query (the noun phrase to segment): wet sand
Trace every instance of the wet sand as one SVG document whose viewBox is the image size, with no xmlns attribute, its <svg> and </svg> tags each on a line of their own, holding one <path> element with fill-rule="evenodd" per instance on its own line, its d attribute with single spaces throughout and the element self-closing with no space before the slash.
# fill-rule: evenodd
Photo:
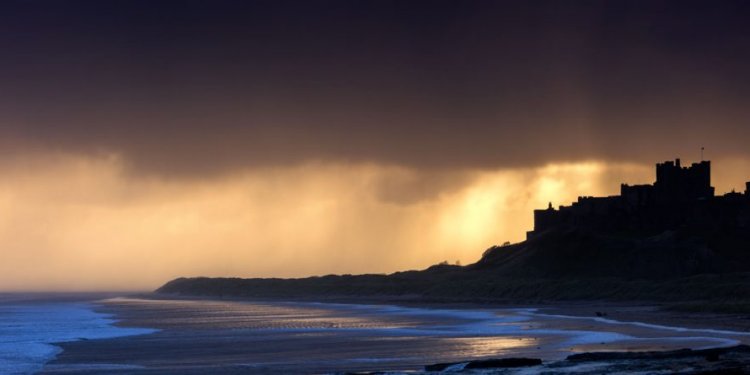
<svg viewBox="0 0 750 375">
<path fill-rule="evenodd" d="M 80 341 L 62 344 L 63 353 L 45 367 L 45 373 L 99 373 L 103 371 L 119 373 L 321 373 L 342 371 L 395 370 L 417 370 L 430 363 L 494 357 L 522 356 L 554 360 L 564 358 L 567 354 L 587 351 L 670 350 L 686 347 L 699 348 L 750 342 L 750 336 L 723 331 L 747 332 L 748 320 L 743 317 L 677 313 L 660 311 L 655 306 L 602 303 L 546 305 L 535 311 L 527 309 L 505 310 L 499 306 L 443 305 L 428 304 L 429 309 L 444 309 L 457 314 L 428 313 L 433 310 L 408 310 L 394 314 L 379 312 L 378 308 L 353 309 L 323 304 L 286 304 L 256 302 L 189 300 L 115 300 L 100 304 L 100 311 L 114 314 L 120 321 L 120 326 L 156 328 L 162 330 L 153 334 L 113 339 Z M 498 315 L 498 320 L 486 321 L 487 310 Z M 618 324 L 609 320 L 641 323 L 637 324 Z M 559 331 L 584 333 L 567 335 Z"/>
<path fill-rule="evenodd" d="M 597 316 L 597 312 L 606 314 L 605 318 L 628 322 L 640 322 L 652 324 L 700 329 L 705 328 L 712 329 L 750 332 L 750 315 L 744 314 L 724 314 L 683 312 L 662 310 L 662 306 L 651 303 L 643 303 L 639 304 L 629 303 L 587 302 L 544 305 L 539 306 L 541 311 L 546 314 L 591 317 Z"/>
</svg>

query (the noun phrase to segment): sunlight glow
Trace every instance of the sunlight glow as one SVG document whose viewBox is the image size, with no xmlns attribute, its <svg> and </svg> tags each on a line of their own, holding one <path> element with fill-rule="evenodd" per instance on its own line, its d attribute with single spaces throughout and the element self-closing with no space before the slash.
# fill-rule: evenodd
<svg viewBox="0 0 750 375">
<path fill-rule="evenodd" d="M 398 167 L 367 164 L 308 164 L 278 168 L 257 169 L 210 179 L 176 180 L 133 176 L 117 156 L 83 157 L 49 154 L 46 158 L 2 165 L 0 185 L 0 216 L 0 290 L 41 290 L 152 289 L 173 278 L 183 276 L 292 277 L 337 273 L 385 273 L 408 269 L 421 269 L 442 261 L 468 263 L 476 262 L 486 248 L 506 242 L 521 242 L 532 225 L 532 209 L 545 208 L 550 200 L 556 205 L 569 204 L 580 195 L 606 195 L 618 192 L 620 180 L 632 183 L 652 182 L 650 166 L 608 165 L 596 162 L 553 164 L 537 168 L 498 170 L 472 170 L 427 172 Z"/>
</svg>

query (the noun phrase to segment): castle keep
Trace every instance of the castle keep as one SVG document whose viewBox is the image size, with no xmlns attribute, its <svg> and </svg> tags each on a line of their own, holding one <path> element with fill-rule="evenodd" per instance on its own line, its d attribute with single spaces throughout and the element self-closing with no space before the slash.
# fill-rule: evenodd
<svg viewBox="0 0 750 375">
<path fill-rule="evenodd" d="M 610 232 L 640 232 L 653 234 L 683 228 L 708 229 L 724 229 L 750 231 L 750 182 L 746 183 L 744 194 L 733 192 L 720 196 L 715 196 L 710 177 L 711 161 L 702 161 L 683 168 L 679 159 L 656 164 L 656 182 L 651 185 L 632 185 L 622 184 L 620 196 L 598 197 L 581 196 L 571 206 L 561 206 L 556 211 L 550 203 L 548 209 L 534 210 L 534 230 L 527 233 L 527 240 L 552 228 L 582 228 Z"/>
</svg>

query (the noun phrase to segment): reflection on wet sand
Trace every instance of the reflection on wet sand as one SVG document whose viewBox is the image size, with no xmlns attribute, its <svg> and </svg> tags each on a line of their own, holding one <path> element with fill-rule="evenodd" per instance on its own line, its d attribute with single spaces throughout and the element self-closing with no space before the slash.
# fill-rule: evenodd
<svg viewBox="0 0 750 375">
<path fill-rule="evenodd" d="M 159 373 L 246 372 L 320 373 L 346 371 L 389 370 L 416 370 L 429 363 L 451 362 L 493 357 L 527 357 L 556 360 L 575 352 L 605 350 L 610 351 L 693 348 L 731 345 L 749 339 L 749 335 L 739 332 L 686 329 L 611 321 L 593 318 L 571 318 L 541 314 L 535 309 L 431 309 L 376 305 L 188 300 L 159 300 L 119 298 L 103 301 L 101 310 L 116 314 L 124 326 L 152 327 L 162 330 L 154 334 L 120 339 L 75 342 L 63 345 L 64 352 L 44 369 L 49 373 L 63 373 L 67 370 L 107 364 L 134 366 Z"/>
</svg>

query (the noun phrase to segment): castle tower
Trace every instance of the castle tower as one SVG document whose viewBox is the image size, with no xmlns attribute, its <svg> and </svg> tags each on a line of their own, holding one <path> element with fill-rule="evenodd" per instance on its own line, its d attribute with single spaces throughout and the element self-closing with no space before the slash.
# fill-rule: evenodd
<svg viewBox="0 0 750 375">
<path fill-rule="evenodd" d="M 698 163 L 694 163 L 688 167 L 682 167 L 680 159 L 657 164 L 656 169 L 657 179 L 654 185 L 659 201 L 665 202 L 682 201 L 690 201 L 698 199 L 706 199 L 714 196 L 714 189 L 711 185 L 710 168 L 710 161 L 702 161 Z"/>
</svg>

